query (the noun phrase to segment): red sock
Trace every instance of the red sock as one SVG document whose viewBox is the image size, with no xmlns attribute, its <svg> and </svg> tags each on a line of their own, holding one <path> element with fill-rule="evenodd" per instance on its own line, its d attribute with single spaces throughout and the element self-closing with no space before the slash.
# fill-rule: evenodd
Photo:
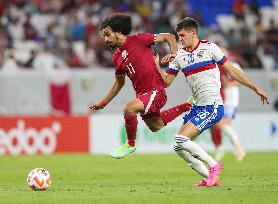
<svg viewBox="0 0 278 204">
<path fill-rule="evenodd" d="M 212 140 L 215 146 L 216 147 L 220 146 L 222 143 L 221 129 L 219 128 L 213 128 L 211 129 L 210 129 Z"/>
<path fill-rule="evenodd" d="M 131 146 L 135 146 L 135 144 L 137 128 L 138 121 L 137 120 L 137 115 L 126 115 L 124 116 L 125 122 L 125 124 L 127 136 L 128 144 Z"/>
<path fill-rule="evenodd" d="M 180 115 L 184 112 L 188 111 L 192 107 L 191 104 L 187 103 L 179 105 L 178 105 L 174 107 L 168 109 L 161 112 L 160 117 L 161 117 L 163 121 L 165 126 L 170 122 Z"/>
</svg>

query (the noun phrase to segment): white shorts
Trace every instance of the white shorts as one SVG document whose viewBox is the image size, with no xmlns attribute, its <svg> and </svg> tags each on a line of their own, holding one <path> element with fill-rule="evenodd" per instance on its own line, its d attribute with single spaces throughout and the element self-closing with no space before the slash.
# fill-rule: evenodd
<svg viewBox="0 0 278 204">
<path fill-rule="evenodd" d="M 232 120 L 234 119 L 237 111 L 237 107 L 233 106 L 225 106 L 224 114 L 223 118 L 229 119 Z"/>
</svg>

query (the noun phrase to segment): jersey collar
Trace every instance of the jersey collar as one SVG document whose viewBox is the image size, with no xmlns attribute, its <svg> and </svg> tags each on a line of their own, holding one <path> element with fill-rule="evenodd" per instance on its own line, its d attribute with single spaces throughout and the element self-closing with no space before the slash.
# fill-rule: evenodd
<svg viewBox="0 0 278 204">
<path fill-rule="evenodd" d="M 183 48 L 186 52 L 190 52 L 191 53 L 196 50 L 201 42 L 201 40 L 199 40 L 197 44 L 192 50 L 188 50 L 184 48 Z"/>
<path fill-rule="evenodd" d="M 128 43 L 126 42 L 128 42 L 130 38 L 128 35 L 125 41 L 122 46 L 119 47 L 120 50 L 122 50 L 126 49 Z"/>
</svg>

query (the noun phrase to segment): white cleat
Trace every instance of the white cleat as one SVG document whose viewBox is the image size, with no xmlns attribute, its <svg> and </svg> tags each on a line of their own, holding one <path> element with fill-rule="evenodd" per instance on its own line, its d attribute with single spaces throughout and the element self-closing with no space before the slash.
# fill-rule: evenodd
<svg viewBox="0 0 278 204">
<path fill-rule="evenodd" d="M 241 161 L 246 157 L 246 153 L 242 148 L 241 146 L 237 146 L 235 149 L 235 150 L 234 154 L 238 162 L 239 161 L 240 162 Z"/>
</svg>

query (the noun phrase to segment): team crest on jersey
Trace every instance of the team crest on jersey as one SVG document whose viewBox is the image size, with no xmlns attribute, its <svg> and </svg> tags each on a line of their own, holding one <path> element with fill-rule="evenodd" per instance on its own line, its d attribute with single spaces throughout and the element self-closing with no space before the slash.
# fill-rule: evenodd
<svg viewBox="0 0 278 204">
<path fill-rule="evenodd" d="M 127 51 L 125 49 L 124 51 L 123 49 L 122 54 L 123 59 L 126 59 L 128 55 Z"/>
<path fill-rule="evenodd" d="M 197 54 L 198 59 L 199 58 L 202 58 L 204 54 L 204 51 L 199 51 Z"/>
</svg>

